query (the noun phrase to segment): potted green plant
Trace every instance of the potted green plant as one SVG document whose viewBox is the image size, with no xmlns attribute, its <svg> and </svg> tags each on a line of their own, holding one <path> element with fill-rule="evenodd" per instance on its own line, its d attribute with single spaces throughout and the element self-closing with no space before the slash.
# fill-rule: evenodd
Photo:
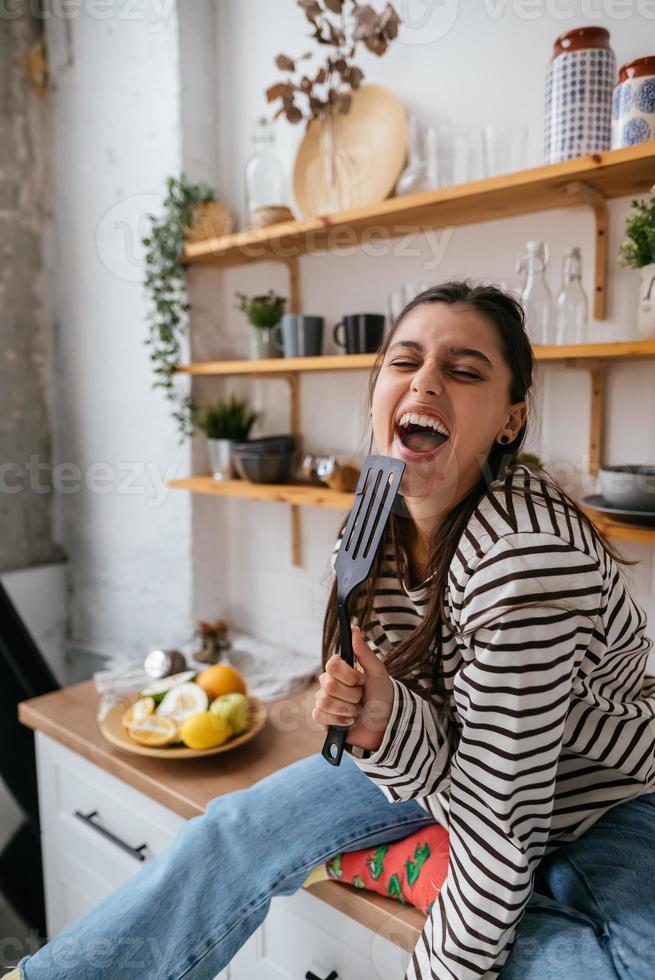
<svg viewBox="0 0 655 980">
<path fill-rule="evenodd" d="M 252 328 L 250 341 L 251 359 L 260 359 L 282 357 L 282 347 L 276 340 L 274 329 L 279 323 L 285 311 L 286 298 L 278 296 L 272 289 L 266 294 L 250 297 L 240 292 L 236 293 L 237 302 L 235 307 L 245 314 Z"/>
<path fill-rule="evenodd" d="M 254 423 L 260 418 L 260 413 L 253 411 L 247 400 L 241 400 L 232 395 L 228 399 L 220 400 L 202 410 L 195 410 L 194 415 L 195 423 L 206 435 L 212 470 L 215 479 L 224 480 L 233 478 L 234 474 L 231 457 L 231 443 L 247 440 Z"/>
<path fill-rule="evenodd" d="M 535 473 L 538 473 L 543 470 L 543 464 L 541 458 L 536 454 L 529 452 L 521 452 L 516 458 L 516 462 L 525 466 Z"/>
<path fill-rule="evenodd" d="M 166 183 L 167 190 L 161 215 L 147 215 L 151 227 L 141 243 L 145 246 L 146 275 L 145 286 L 151 305 L 148 317 L 149 334 L 145 342 L 151 348 L 150 355 L 156 377 L 152 387 L 164 389 L 165 397 L 174 405 L 172 414 L 178 425 L 181 441 L 193 432 L 194 405 L 191 396 L 180 393 L 174 379 L 180 363 L 181 342 L 186 333 L 190 305 L 186 293 L 186 269 L 182 263 L 185 241 L 189 231 L 198 220 L 204 220 L 205 207 L 214 201 L 214 193 L 207 184 L 190 184 L 182 173 L 181 178 L 168 177 Z"/>
<path fill-rule="evenodd" d="M 633 200 L 631 209 L 626 219 L 625 238 L 619 249 L 617 263 L 621 266 L 639 269 L 641 274 L 641 283 L 638 310 L 638 329 L 643 338 L 655 338 L 655 184 L 650 190 L 650 200 Z"/>
</svg>

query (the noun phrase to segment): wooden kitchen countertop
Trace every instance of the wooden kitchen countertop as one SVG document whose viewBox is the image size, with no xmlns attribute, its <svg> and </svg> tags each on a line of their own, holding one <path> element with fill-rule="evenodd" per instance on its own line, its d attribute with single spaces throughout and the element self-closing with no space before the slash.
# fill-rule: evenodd
<svg viewBox="0 0 655 980">
<path fill-rule="evenodd" d="M 212 798 L 249 786 L 283 767 L 321 750 L 326 732 L 311 718 L 317 681 L 301 693 L 266 703 L 267 719 L 263 730 L 249 742 L 229 752 L 192 760 L 173 760 L 151 759 L 122 752 L 103 739 L 96 720 L 97 693 L 94 682 L 90 680 L 19 703 L 18 712 L 20 722 L 35 730 L 39 730 L 186 819 L 201 814 Z M 414 950 L 425 921 L 424 913 L 377 894 L 333 881 L 322 881 L 307 887 L 312 894 L 410 953 Z"/>
</svg>

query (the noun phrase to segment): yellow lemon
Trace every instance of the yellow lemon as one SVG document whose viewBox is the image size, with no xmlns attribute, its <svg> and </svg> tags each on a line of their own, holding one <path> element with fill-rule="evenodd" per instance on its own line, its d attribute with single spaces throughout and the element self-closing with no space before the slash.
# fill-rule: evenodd
<svg viewBox="0 0 655 980">
<path fill-rule="evenodd" d="M 211 703 L 209 710 L 211 713 L 224 718 L 228 723 L 232 729 L 235 735 L 239 735 L 248 729 L 249 702 L 246 697 L 240 693 L 231 693 L 233 694 L 222 695 Z"/>
<path fill-rule="evenodd" d="M 211 700 L 223 695 L 237 692 L 245 694 L 246 686 L 242 675 L 233 667 L 227 664 L 216 664 L 205 669 L 195 679 L 195 683 L 203 689 Z"/>
<path fill-rule="evenodd" d="M 177 724 L 171 719 L 154 714 L 136 719 L 128 728 L 128 732 L 131 738 L 140 744 L 155 747 L 165 746 L 179 740 Z"/>
<path fill-rule="evenodd" d="M 154 713 L 155 705 L 155 700 L 151 697 L 144 697 L 133 703 L 123 714 L 121 719 L 123 727 L 129 728 L 131 724 Z"/>
<path fill-rule="evenodd" d="M 180 737 L 186 746 L 193 749 L 203 749 L 212 748 L 220 745 L 233 735 L 233 730 L 225 719 L 208 711 L 204 711 L 188 717 L 180 725 Z"/>
</svg>

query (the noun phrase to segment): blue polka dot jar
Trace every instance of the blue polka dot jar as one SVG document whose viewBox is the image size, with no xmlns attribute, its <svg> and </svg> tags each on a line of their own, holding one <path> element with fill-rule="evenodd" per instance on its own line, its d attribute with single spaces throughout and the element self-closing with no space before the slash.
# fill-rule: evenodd
<svg viewBox="0 0 655 980">
<path fill-rule="evenodd" d="M 609 32 L 603 27 L 589 26 L 570 30 L 556 38 L 552 56 L 546 71 L 545 106 L 544 163 L 553 163 L 611 149 L 612 95 L 616 79 L 615 57 L 609 42 Z"/>
<path fill-rule="evenodd" d="M 619 74 L 619 80 L 613 92 L 612 111 L 612 149 L 629 146 L 655 139 L 655 55 L 634 60 L 621 67 Z"/>
</svg>

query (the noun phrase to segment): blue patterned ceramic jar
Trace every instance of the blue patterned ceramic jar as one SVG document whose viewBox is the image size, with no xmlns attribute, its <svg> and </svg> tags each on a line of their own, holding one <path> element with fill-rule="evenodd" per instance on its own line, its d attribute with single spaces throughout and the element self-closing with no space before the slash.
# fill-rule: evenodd
<svg viewBox="0 0 655 980">
<path fill-rule="evenodd" d="M 629 146 L 655 139 L 655 56 L 647 56 L 632 61 L 621 67 L 619 74 L 619 80 L 614 90 L 612 106 L 612 149 Z"/>
<path fill-rule="evenodd" d="M 609 43 L 609 33 L 604 27 L 588 26 L 567 31 L 555 40 L 553 54 L 546 73 L 545 106 L 544 163 L 553 163 L 610 149 L 611 144 L 612 93 L 616 76 L 615 57 Z"/>
</svg>

